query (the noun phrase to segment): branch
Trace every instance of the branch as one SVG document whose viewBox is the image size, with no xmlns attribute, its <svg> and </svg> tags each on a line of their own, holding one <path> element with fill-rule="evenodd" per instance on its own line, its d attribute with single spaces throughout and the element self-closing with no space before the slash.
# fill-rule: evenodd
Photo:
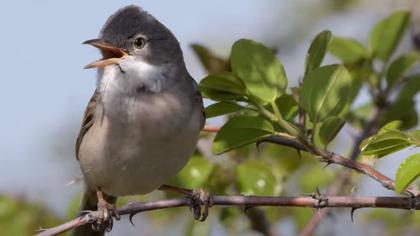
<svg viewBox="0 0 420 236">
<path fill-rule="evenodd" d="M 218 132 L 220 129 L 219 127 L 210 125 L 205 125 L 202 130 L 203 132 L 207 132 L 214 133 Z"/>
<path fill-rule="evenodd" d="M 350 208 L 354 209 L 361 208 L 389 208 L 415 210 L 420 210 L 420 197 L 351 197 L 337 196 L 323 197 L 315 196 L 293 197 L 277 197 L 255 196 L 227 196 L 217 195 L 212 197 L 212 205 L 229 206 L 242 206 L 246 207 L 257 206 L 276 206 L 297 207 L 322 208 L 326 207 L 337 208 Z M 174 208 L 186 206 L 190 206 L 192 201 L 188 198 L 181 198 L 177 199 L 170 199 L 144 203 L 140 202 L 135 202 L 129 203 L 117 209 L 119 215 L 133 215 L 142 212 L 170 208 Z M 83 225 L 95 222 L 99 219 L 100 212 L 96 211 L 92 211 L 84 215 L 52 228 L 46 229 L 35 236 L 48 236 L 55 235 L 69 231 Z"/>
<path fill-rule="evenodd" d="M 358 172 L 366 175 L 370 177 L 380 183 L 385 187 L 390 190 L 395 190 L 395 182 L 390 178 L 386 176 L 369 165 L 352 160 L 335 153 L 325 150 L 307 150 L 303 145 L 296 141 L 276 136 L 268 138 L 264 141 L 278 144 L 291 147 L 296 149 L 300 151 L 308 151 L 312 153 L 320 156 L 320 161 L 325 162 L 329 164 L 335 164 L 343 166 L 354 170 Z M 409 187 L 404 191 L 412 196 L 420 196 L 420 191 L 414 188 Z"/>
</svg>

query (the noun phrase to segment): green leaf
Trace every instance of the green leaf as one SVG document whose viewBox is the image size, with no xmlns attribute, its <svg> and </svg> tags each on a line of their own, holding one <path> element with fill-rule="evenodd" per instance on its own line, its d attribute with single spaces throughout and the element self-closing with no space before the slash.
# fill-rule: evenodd
<svg viewBox="0 0 420 236">
<path fill-rule="evenodd" d="M 392 86 L 397 80 L 403 77 L 406 72 L 410 70 L 413 66 L 419 62 L 420 58 L 419 54 L 416 52 L 410 52 L 399 57 L 391 63 L 387 70 L 386 77 L 388 85 L 388 87 Z"/>
<path fill-rule="evenodd" d="M 393 121 L 392 121 L 384 125 L 378 132 L 378 134 L 380 134 L 388 132 L 399 129 L 402 125 L 402 122 L 399 120 L 395 120 Z"/>
<path fill-rule="evenodd" d="M 351 104 L 355 100 L 361 89 L 366 82 L 370 80 L 370 78 L 375 76 L 375 73 L 372 67 L 372 63 L 367 60 L 362 61 L 355 64 L 346 64 L 345 66 L 348 71 L 350 74 L 352 79 L 352 83 L 351 92 L 349 96 L 349 104 Z"/>
<path fill-rule="evenodd" d="M 375 135 L 366 139 L 361 143 L 360 148 L 363 155 L 372 155 L 378 158 L 385 156 L 403 149 L 411 145 L 406 135 L 399 131 L 394 130 L 388 132 Z"/>
<path fill-rule="evenodd" d="M 311 44 L 307 53 L 306 59 L 305 62 L 305 75 L 310 71 L 319 67 L 321 64 L 325 56 L 327 49 L 327 47 L 331 38 L 331 32 L 326 30 L 318 34 L 314 39 Z"/>
<path fill-rule="evenodd" d="M 279 110 L 283 118 L 290 121 L 291 120 L 295 118 L 298 113 L 298 106 L 292 95 L 284 94 L 284 95 L 280 97 L 275 100 L 275 103 Z M 269 111 L 270 110 L 272 109 L 270 105 Z"/>
<path fill-rule="evenodd" d="M 404 86 L 399 94 L 399 96 L 397 100 L 413 100 L 416 95 L 420 93 L 420 75 L 416 74 L 416 75 L 411 76 L 408 81 Z"/>
<path fill-rule="evenodd" d="M 245 85 L 240 78 L 231 73 L 226 72 L 224 73 L 210 75 L 206 77 L 200 81 L 199 88 L 203 96 L 217 101 L 232 100 L 236 100 L 246 95 L 246 89 Z"/>
<path fill-rule="evenodd" d="M 410 143 L 413 145 L 420 146 L 420 130 L 411 130 L 413 131 L 408 131 L 406 134 Z"/>
<path fill-rule="evenodd" d="M 41 225 L 47 227 L 57 225 L 62 223 L 64 219 L 57 216 L 46 206 L 42 205 L 38 202 L 30 202 L 25 198 L 17 196 L 13 196 L 13 194 L 2 193 L 0 196 L 0 235 L 33 235 L 39 229 Z"/>
<path fill-rule="evenodd" d="M 335 65 L 328 65 L 316 69 L 312 71 L 305 76 L 303 84 L 300 91 L 300 104 L 305 110 L 307 112 L 313 123 L 319 122 L 330 116 L 336 116 L 342 111 L 347 104 L 351 89 L 351 77 L 347 70 L 343 66 Z"/>
<path fill-rule="evenodd" d="M 246 116 L 238 116 L 230 119 L 222 126 L 220 130 L 217 134 L 213 142 L 212 151 L 216 154 L 220 154 L 231 150 L 260 140 L 266 137 L 268 137 L 274 134 L 274 128 L 270 122 L 260 117 Z"/>
<path fill-rule="evenodd" d="M 394 51 L 400 40 L 404 32 L 407 27 L 409 18 L 409 11 L 398 11 L 396 12 L 377 23 L 370 35 L 370 45 L 373 55 L 378 58 L 384 61 L 387 61 Z"/>
<path fill-rule="evenodd" d="M 381 121 L 381 125 L 394 120 L 398 120 L 402 121 L 402 125 L 401 125 L 400 129 L 405 130 L 416 126 L 418 122 L 418 116 L 417 112 L 415 108 L 415 103 L 413 100 L 407 99 L 400 99 L 402 100 L 398 100 L 391 105 L 386 111 L 384 115 L 382 116 Z"/>
<path fill-rule="evenodd" d="M 395 102 L 392 103 L 390 107 L 386 110 L 385 114 L 381 117 L 380 124 L 382 125 L 390 121 L 395 120 L 401 120 L 402 124 L 401 129 L 405 130 L 414 127 L 418 124 L 418 116 L 417 112 L 415 108 L 417 103 L 414 100 L 415 96 L 420 93 L 420 75 L 415 75 L 408 78 L 408 82 L 404 84 L 403 88 L 401 90 L 398 94 L 398 97 Z"/>
<path fill-rule="evenodd" d="M 328 51 L 333 55 L 337 57 L 343 61 L 345 63 L 355 63 L 363 59 L 368 58 L 369 55 L 367 49 L 360 43 L 356 40 L 355 39 L 338 37 L 333 37 L 328 46 Z"/>
<path fill-rule="evenodd" d="M 215 104 L 210 105 L 207 107 L 205 109 L 206 118 L 210 118 L 235 112 L 239 111 L 246 108 L 241 106 L 236 103 L 232 102 L 222 101 L 224 102 L 213 103 Z"/>
<path fill-rule="evenodd" d="M 400 166 L 399 167 L 396 174 L 396 183 L 395 190 L 397 193 L 401 193 L 404 189 L 418 177 L 420 176 L 420 153 L 411 156 L 404 160 Z"/>
<path fill-rule="evenodd" d="M 283 66 L 272 51 L 260 43 L 246 39 L 242 39 L 234 43 L 231 54 L 231 65 L 233 73 L 241 78 L 250 92 L 257 97 L 266 102 L 270 102 L 284 93 L 284 91 L 287 86 L 287 78 Z"/>
<path fill-rule="evenodd" d="M 205 69 L 211 74 L 224 72 L 226 71 L 230 71 L 230 66 L 228 61 L 218 57 L 212 53 L 209 49 L 204 46 L 197 44 L 192 44 L 191 46 L 193 50 L 198 57 Z"/>
<path fill-rule="evenodd" d="M 240 164 L 237 168 L 236 175 L 238 189 L 241 194 L 248 195 L 259 195 L 266 196 L 275 195 L 275 189 L 276 181 L 275 177 L 268 167 L 264 164 L 260 162 L 254 161 L 249 161 Z"/>
<path fill-rule="evenodd" d="M 330 143 L 336 136 L 342 128 L 344 126 L 345 122 L 342 118 L 332 116 L 334 117 L 329 117 L 325 119 L 320 128 L 319 134 L 320 140 L 322 144 L 326 145 Z"/>
<path fill-rule="evenodd" d="M 202 157 L 197 156 L 193 156 L 185 167 L 175 176 L 174 181 L 176 185 L 191 189 L 201 187 L 206 183 L 211 173 L 213 166 L 208 160 Z"/>
<path fill-rule="evenodd" d="M 390 121 L 395 120 L 402 120 L 402 125 L 400 129 L 404 130 L 415 127 L 418 123 L 418 114 L 416 108 L 415 96 L 420 93 L 420 75 L 415 75 L 408 78 L 410 79 L 406 82 L 400 92 L 396 101 L 392 103 L 390 107 L 386 110 L 385 114 L 381 117 L 380 124 L 382 125 Z"/>
</svg>

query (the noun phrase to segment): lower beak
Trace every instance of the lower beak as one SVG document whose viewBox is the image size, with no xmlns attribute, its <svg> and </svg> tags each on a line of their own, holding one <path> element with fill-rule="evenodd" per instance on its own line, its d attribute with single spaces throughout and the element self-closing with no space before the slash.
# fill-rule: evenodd
<svg viewBox="0 0 420 236">
<path fill-rule="evenodd" d="M 102 68 L 108 65 L 115 64 L 117 64 L 122 60 L 128 56 L 128 53 L 123 49 L 115 47 L 106 42 L 101 39 L 94 39 L 83 42 L 83 44 L 87 44 L 95 47 L 101 50 L 101 52 L 103 56 L 103 58 L 99 60 L 89 64 L 84 67 L 85 69 L 96 68 Z"/>
</svg>

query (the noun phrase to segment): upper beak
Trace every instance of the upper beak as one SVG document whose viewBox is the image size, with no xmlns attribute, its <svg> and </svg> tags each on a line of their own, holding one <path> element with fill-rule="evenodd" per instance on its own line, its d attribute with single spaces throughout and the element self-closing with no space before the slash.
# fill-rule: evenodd
<svg viewBox="0 0 420 236">
<path fill-rule="evenodd" d="M 84 67 L 86 69 L 94 68 L 96 67 L 100 68 L 113 64 L 118 64 L 120 61 L 128 56 L 128 53 L 123 49 L 115 47 L 106 42 L 101 39 L 93 39 L 83 42 L 83 44 L 87 44 L 95 47 L 101 50 L 103 57 L 103 58 L 99 60 L 89 64 Z"/>
</svg>

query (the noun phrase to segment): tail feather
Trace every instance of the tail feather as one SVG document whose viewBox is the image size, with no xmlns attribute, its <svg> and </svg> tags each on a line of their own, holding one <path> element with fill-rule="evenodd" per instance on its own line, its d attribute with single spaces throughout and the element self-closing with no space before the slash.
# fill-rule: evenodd
<svg viewBox="0 0 420 236">
<path fill-rule="evenodd" d="M 98 199 L 95 191 L 91 189 L 87 189 L 84 194 L 81 203 L 81 211 L 78 216 L 85 214 L 83 211 L 96 211 L 97 207 Z M 77 228 L 73 231 L 72 236 L 103 236 L 105 233 L 105 229 L 99 230 L 100 231 L 95 231 L 90 224 L 86 224 Z M 111 204 L 115 204 L 117 199 L 117 198 L 112 196 L 106 195 L 105 198 L 106 201 Z"/>
</svg>

